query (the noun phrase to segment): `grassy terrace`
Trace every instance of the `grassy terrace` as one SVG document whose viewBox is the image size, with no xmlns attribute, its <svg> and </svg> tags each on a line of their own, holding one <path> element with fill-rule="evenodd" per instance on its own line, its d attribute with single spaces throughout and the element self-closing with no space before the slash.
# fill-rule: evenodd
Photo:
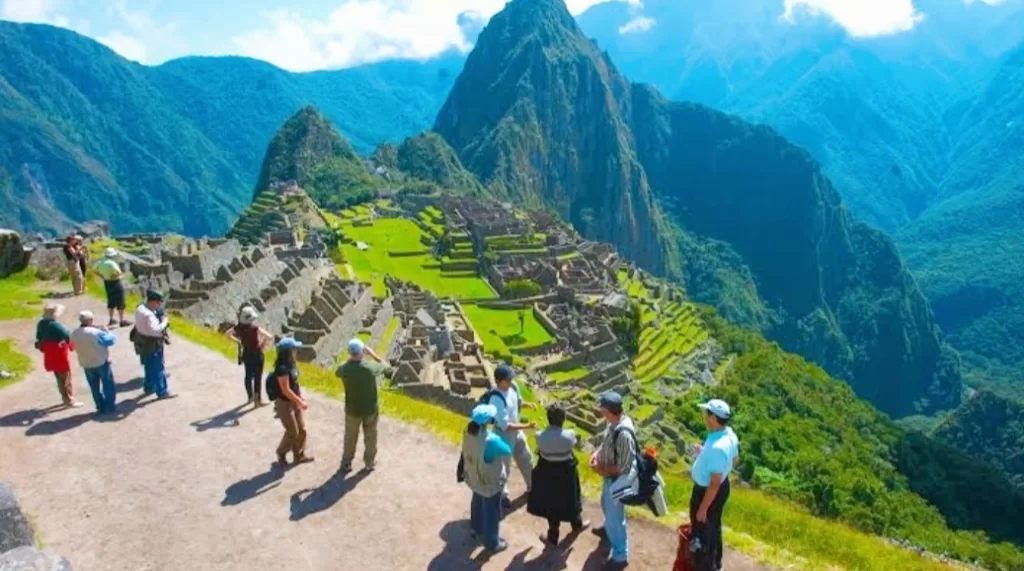
<svg viewBox="0 0 1024 571">
<path fill-rule="evenodd" d="M 694 306 L 671 302 L 663 311 L 659 327 L 646 326 L 641 334 L 639 351 L 632 364 L 638 379 L 642 381 L 652 381 L 667 373 L 677 358 L 688 354 L 709 338 L 707 332 L 702 329 L 697 319 Z"/>
<path fill-rule="evenodd" d="M 511 355 L 513 349 L 525 349 L 537 347 L 555 340 L 534 316 L 532 310 L 494 309 L 486 308 L 473 304 L 464 304 L 463 308 L 474 328 L 482 339 L 486 352 L 499 354 L 503 359 Z M 520 335 L 520 312 L 523 317 L 523 330 Z"/>
</svg>

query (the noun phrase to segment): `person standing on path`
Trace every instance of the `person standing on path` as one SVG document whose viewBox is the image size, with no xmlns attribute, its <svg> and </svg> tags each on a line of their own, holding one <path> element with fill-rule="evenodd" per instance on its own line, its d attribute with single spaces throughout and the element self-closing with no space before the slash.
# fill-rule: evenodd
<svg viewBox="0 0 1024 571">
<path fill-rule="evenodd" d="M 566 417 L 565 409 L 557 405 L 552 405 L 547 408 L 548 427 L 537 435 L 538 459 L 532 475 L 532 485 L 527 504 L 527 513 L 547 519 L 549 532 L 540 539 L 549 546 L 556 546 L 559 541 L 559 527 L 562 522 L 569 522 L 574 534 L 590 524 L 582 520 L 582 498 L 577 461 L 574 453 L 577 437 L 573 430 L 563 428 Z"/>
<path fill-rule="evenodd" d="M 227 332 L 228 336 L 239 345 L 241 352 L 240 359 L 244 367 L 244 383 L 249 403 L 257 407 L 262 407 L 261 385 L 265 363 L 264 349 L 273 339 L 273 335 L 254 323 L 259 315 L 255 308 L 246 305 L 239 314 L 239 323 Z"/>
<path fill-rule="evenodd" d="M 593 533 L 611 545 L 611 559 L 606 569 L 619 570 L 628 567 L 629 549 L 625 506 L 615 497 L 627 488 L 638 489 L 639 483 L 636 457 L 635 426 L 632 420 L 624 414 L 622 396 L 613 391 L 609 391 L 599 396 L 598 411 L 607 423 L 600 448 L 591 456 L 590 467 L 602 477 L 601 506 L 605 521 L 602 527 L 594 529 Z"/>
<path fill-rule="evenodd" d="M 82 245 L 77 240 L 75 235 L 67 235 L 66 242 L 62 250 L 66 261 L 66 269 L 68 270 L 73 286 L 73 294 L 76 296 L 84 294 L 84 276 L 81 265 L 82 253 Z"/>
<path fill-rule="evenodd" d="M 508 470 L 503 460 L 511 455 L 512 450 L 502 437 L 488 427 L 494 423 L 498 411 L 493 405 L 480 404 L 473 409 L 470 422 L 463 435 L 462 449 L 463 467 L 462 477 L 473 494 L 471 502 L 471 534 L 474 540 L 482 540 L 485 548 L 493 553 L 504 551 L 509 545 L 500 537 L 501 503 L 502 493 L 508 477 Z"/>
<path fill-rule="evenodd" d="M 730 406 L 724 400 L 714 399 L 698 406 L 704 411 L 704 423 L 708 430 L 708 435 L 703 445 L 696 448 L 697 455 L 690 472 L 694 483 L 689 504 L 689 515 L 696 536 L 701 537 L 703 545 L 697 556 L 700 563 L 697 568 L 715 571 L 721 570 L 723 553 L 722 522 L 723 511 L 730 493 L 729 475 L 738 463 L 739 445 L 738 437 L 728 425 L 731 415 Z"/>
<path fill-rule="evenodd" d="M 83 405 L 74 399 L 71 376 L 70 353 L 74 348 L 70 337 L 70 333 L 58 320 L 65 310 L 63 305 L 51 302 L 47 302 L 43 308 L 43 318 L 37 323 L 35 347 L 43 353 L 44 370 L 54 373 L 58 390 L 65 408 L 77 408 Z"/>
<path fill-rule="evenodd" d="M 124 314 L 126 307 L 125 292 L 122 280 L 123 272 L 116 259 L 119 255 L 116 249 L 109 247 L 104 250 L 104 256 L 94 265 L 94 270 L 103 279 L 107 302 L 107 308 L 109 312 L 108 327 L 124 326 L 131 325 L 125 319 Z M 118 320 L 114 319 L 115 309 L 118 313 Z"/>
<path fill-rule="evenodd" d="M 80 326 L 71 333 L 71 341 L 75 345 L 79 361 L 89 385 L 98 415 L 114 414 L 116 410 L 116 388 L 111 366 L 108 349 L 115 344 L 116 338 L 112 333 L 94 326 L 94 315 L 91 311 L 85 310 L 79 313 Z"/>
<path fill-rule="evenodd" d="M 164 347 L 166 330 L 169 326 L 169 320 L 165 315 L 158 317 L 157 312 L 163 304 L 164 298 L 160 292 L 151 290 L 146 292 L 146 302 L 138 306 L 135 313 L 135 340 L 136 350 L 141 357 L 144 369 L 144 394 L 156 394 L 158 399 L 173 398 L 177 396 L 169 392 L 164 362 Z"/>
<path fill-rule="evenodd" d="M 374 470 L 377 450 L 377 429 L 379 416 L 377 376 L 390 373 L 390 367 L 370 348 L 361 339 L 355 338 L 348 342 L 349 360 L 337 369 L 336 374 L 343 381 L 345 396 L 345 410 L 346 414 L 342 461 L 340 469 L 343 474 L 351 471 L 360 430 L 362 428 L 364 435 L 364 470 L 369 472 Z M 371 357 L 376 363 L 366 361 L 365 356 Z"/>
<path fill-rule="evenodd" d="M 504 456 L 503 460 L 507 474 L 511 472 L 511 464 L 514 459 L 529 492 L 532 486 L 532 455 L 523 430 L 535 429 L 534 423 L 520 423 L 520 407 L 531 406 L 522 402 L 518 388 L 514 383 L 514 371 L 509 365 L 501 364 L 495 370 L 496 389 L 491 392 L 486 402 L 496 407 L 495 423 L 503 439 L 512 451 L 511 456 Z M 508 493 L 507 480 L 502 495 L 503 509 L 510 510 L 512 506 Z"/>
<path fill-rule="evenodd" d="M 299 374 L 295 351 L 304 344 L 291 337 L 284 337 L 277 343 L 277 355 L 274 370 L 267 379 L 266 388 L 267 397 L 274 402 L 276 416 L 281 422 L 285 432 L 276 451 L 278 464 L 282 467 L 287 467 L 287 452 L 292 452 L 295 465 L 314 461 L 313 457 L 306 455 L 307 434 L 304 415 L 304 411 L 308 409 L 308 403 L 303 399 L 298 381 Z"/>
</svg>

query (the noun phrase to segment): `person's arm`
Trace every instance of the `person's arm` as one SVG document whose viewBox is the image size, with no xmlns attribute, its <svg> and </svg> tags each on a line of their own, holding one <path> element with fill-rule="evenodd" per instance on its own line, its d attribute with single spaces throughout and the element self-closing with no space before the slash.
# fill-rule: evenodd
<svg viewBox="0 0 1024 571">
<path fill-rule="evenodd" d="M 373 359 L 379 363 L 384 364 L 384 360 L 371 348 L 367 344 L 364 348 L 365 353 Z"/>
<path fill-rule="evenodd" d="M 259 344 L 261 348 L 266 348 L 273 340 L 273 335 L 269 332 L 263 328 L 259 328 L 258 332 L 259 340 Z"/>
<path fill-rule="evenodd" d="M 236 327 L 232 327 L 226 331 L 226 335 L 231 339 L 237 344 L 241 344 L 241 340 L 238 336 L 236 331 Z"/>
<path fill-rule="evenodd" d="M 484 458 L 485 463 L 490 463 L 499 458 L 512 455 L 511 447 L 501 438 L 490 434 L 485 443 Z"/>
<path fill-rule="evenodd" d="M 70 331 L 60 323 L 54 320 L 53 324 L 55 328 L 59 335 L 61 341 L 70 342 Z"/>
<path fill-rule="evenodd" d="M 113 346 L 116 342 L 116 336 L 108 332 L 101 332 L 97 337 L 99 344 L 104 347 L 109 347 Z"/>
<path fill-rule="evenodd" d="M 706 490 L 696 515 L 698 522 L 705 523 L 707 520 L 708 511 L 713 502 L 716 497 L 723 480 L 722 474 L 718 473 L 712 473 L 710 483 Z"/>
<path fill-rule="evenodd" d="M 303 399 L 292 391 L 290 385 L 290 377 L 287 375 L 278 375 L 277 379 L 281 393 L 286 398 L 299 406 L 303 409 L 307 409 L 308 406 L 304 399 Z"/>
</svg>

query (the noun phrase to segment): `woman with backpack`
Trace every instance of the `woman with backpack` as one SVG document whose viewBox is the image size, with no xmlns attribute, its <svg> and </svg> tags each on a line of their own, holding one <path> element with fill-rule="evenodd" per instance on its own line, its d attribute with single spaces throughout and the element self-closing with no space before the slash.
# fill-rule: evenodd
<svg viewBox="0 0 1024 571">
<path fill-rule="evenodd" d="M 474 539 L 482 540 L 485 548 L 493 553 L 504 551 L 509 546 L 499 535 L 502 494 L 508 475 L 503 459 L 511 455 L 512 451 L 499 434 L 491 429 L 497 414 L 496 406 L 488 404 L 479 404 L 473 409 L 470 422 L 463 435 L 462 452 L 462 477 L 473 493 L 471 505 L 471 534 Z"/>
<path fill-rule="evenodd" d="M 566 411 L 558 405 L 552 405 L 547 408 L 548 427 L 536 436 L 539 458 L 532 475 L 532 487 L 528 495 L 527 511 L 532 515 L 546 519 L 548 523 L 548 533 L 541 536 L 541 541 L 550 546 L 556 546 L 559 541 L 559 529 L 562 522 L 570 522 L 573 533 L 577 533 L 590 523 L 582 521 L 582 499 L 577 460 L 574 454 L 577 437 L 573 430 L 562 428 L 566 418 Z"/>
<path fill-rule="evenodd" d="M 299 374 L 295 350 L 304 344 L 291 337 L 285 337 L 277 343 L 277 356 L 274 370 L 266 380 L 267 397 L 275 403 L 275 415 L 281 422 L 285 431 L 277 450 L 277 462 L 282 467 L 287 466 L 287 453 L 291 450 L 295 464 L 311 462 L 315 459 L 305 454 L 307 435 L 304 416 L 304 411 L 308 409 L 308 403 L 303 399 L 298 381 Z"/>
<path fill-rule="evenodd" d="M 246 306 L 240 311 L 238 324 L 228 330 L 227 335 L 240 346 L 240 361 L 244 368 L 244 384 L 249 403 L 259 408 L 263 405 L 260 384 L 262 380 L 265 362 L 264 353 L 264 348 L 273 340 L 273 336 L 266 330 L 255 324 L 259 313 L 251 306 Z"/>
</svg>

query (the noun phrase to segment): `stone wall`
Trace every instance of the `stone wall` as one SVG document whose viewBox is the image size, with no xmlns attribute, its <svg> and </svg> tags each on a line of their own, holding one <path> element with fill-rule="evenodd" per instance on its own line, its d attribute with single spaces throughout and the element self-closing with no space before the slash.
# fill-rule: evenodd
<svg viewBox="0 0 1024 571">
<path fill-rule="evenodd" d="M 254 297 L 258 297 L 287 269 L 287 265 L 272 256 L 262 256 L 259 260 L 253 263 L 251 268 L 242 263 L 240 259 L 234 258 L 241 266 L 237 272 L 232 272 L 226 268 L 233 263 L 231 258 L 217 272 L 216 281 L 193 281 L 188 284 L 188 289 L 170 289 L 167 308 L 180 311 L 185 317 L 209 327 L 216 327 L 223 322 L 236 322 L 240 304 Z M 184 307 L 179 304 L 188 303 L 184 298 L 200 295 L 199 300 Z M 276 288 L 279 294 L 287 290 L 287 282 L 283 282 Z M 217 287 L 208 288 L 209 284 Z"/>
<path fill-rule="evenodd" d="M 7 484 L 0 482 L 0 568 L 4 571 L 71 571 L 72 567 L 67 560 L 40 551 L 35 548 L 36 540 L 26 515 L 22 510 L 14 492 Z"/>
<path fill-rule="evenodd" d="M 467 396 L 457 395 L 442 387 L 437 385 L 422 383 L 401 385 L 398 390 L 414 398 L 428 401 L 448 409 L 454 412 L 468 417 L 476 403 L 476 399 Z"/>
<path fill-rule="evenodd" d="M 335 319 L 329 326 L 328 333 L 319 339 L 315 344 L 317 357 L 315 362 L 319 365 L 328 367 L 333 366 L 338 356 L 348 340 L 356 336 L 363 327 L 362 322 L 364 317 L 369 314 L 373 304 L 372 289 L 368 287 L 357 286 L 363 289 L 352 303 L 343 307 L 342 314 Z"/>
<path fill-rule="evenodd" d="M 210 240 L 197 242 L 187 242 L 183 244 L 180 253 L 163 253 L 161 262 L 170 264 L 174 270 L 180 272 L 187 277 L 200 280 L 213 280 L 220 268 L 228 265 L 242 254 L 242 244 L 236 240 Z"/>
</svg>

